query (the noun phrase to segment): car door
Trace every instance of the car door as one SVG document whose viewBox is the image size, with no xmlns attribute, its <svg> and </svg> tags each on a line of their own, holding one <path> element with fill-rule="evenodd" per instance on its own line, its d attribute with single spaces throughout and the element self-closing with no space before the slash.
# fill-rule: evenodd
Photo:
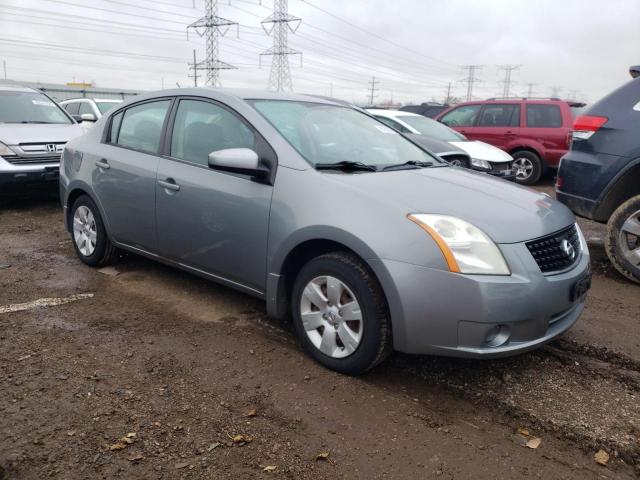
<svg viewBox="0 0 640 480">
<path fill-rule="evenodd" d="M 477 140 L 476 129 L 475 125 L 481 108 L 481 104 L 464 104 L 453 109 L 437 120 L 461 133 L 471 140 Z"/>
<path fill-rule="evenodd" d="M 269 184 L 254 181 L 249 176 L 214 170 L 208 167 L 208 154 L 214 151 L 233 148 L 251 148 L 274 169 L 276 164 L 275 153 L 262 137 L 242 118 L 223 104 L 203 99 L 185 97 L 179 100 L 173 110 L 164 156 L 159 162 L 156 191 L 156 214 L 160 253 L 180 263 L 259 292 L 264 292 L 266 280 L 266 257 L 270 206 L 273 187 Z"/>
<path fill-rule="evenodd" d="M 515 103 L 507 103 L 503 104 L 493 103 L 484 104 L 474 128 L 474 134 L 477 139 L 495 146 L 504 150 L 509 150 L 511 146 L 511 142 L 517 138 L 520 134 L 520 105 Z"/>
<path fill-rule="evenodd" d="M 157 247 L 155 215 L 156 174 L 158 165 L 161 140 L 172 99 L 165 98 L 132 105 L 112 115 L 105 140 L 91 156 L 84 159 L 95 162 L 92 181 L 94 190 L 107 218 L 110 234 L 118 242 L 153 252 Z"/>
<path fill-rule="evenodd" d="M 556 103 L 539 103 L 531 102 L 526 104 L 526 127 L 522 129 L 521 136 L 525 139 L 539 146 L 540 153 L 548 166 L 557 166 L 561 157 L 565 154 L 569 146 L 569 138 L 570 130 L 563 127 L 563 121 L 561 107 Z"/>
</svg>

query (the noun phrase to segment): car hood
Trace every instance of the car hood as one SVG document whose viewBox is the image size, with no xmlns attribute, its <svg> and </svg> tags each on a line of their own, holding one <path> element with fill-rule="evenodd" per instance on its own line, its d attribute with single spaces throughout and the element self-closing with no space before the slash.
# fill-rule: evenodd
<svg viewBox="0 0 640 480">
<path fill-rule="evenodd" d="M 429 213 L 454 216 L 469 222 L 483 230 L 497 243 L 516 243 L 533 239 L 555 232 L 575 223 L 575 217 L 568 208 L 546 195 L 481 173 L 443 166 L 420 169 L 371 173 L 361 173 L 327 174 L 327 179 L 341 183 L 356 194 L 364 195 L 371 198 L 372 212 L 375 216 L 375 203 L 382 201 L 389 204 L 396 204 L 401 210 L 400 214 Z"/>
<path fill-rule="evenodd" d="M 418 134 L 404 134 L 409 138 L 416 143 L 421 146 L 436 154 L 449 153 L 458 153 L 466 155 L 466 152 L 458 146 L 454 145 L 449 142 Z"/>
<path fill-rule="evenodd" d="M 502 162 L 508 162 L 513 160 L 512 156 L 506 152 L 492 145 L 479 141 L 451 141 L 450 144 L 462 149 L 469 154 L 471 158 L 493 162 L 501 163 Z"/>
<path fill-rule="evenodd" d="M 59 143 L 66 142 L 86 132 L 80 124 L 0 124 L 0 141 L 8 145 L 17 145 L 23 143 Z"/>
</svg>

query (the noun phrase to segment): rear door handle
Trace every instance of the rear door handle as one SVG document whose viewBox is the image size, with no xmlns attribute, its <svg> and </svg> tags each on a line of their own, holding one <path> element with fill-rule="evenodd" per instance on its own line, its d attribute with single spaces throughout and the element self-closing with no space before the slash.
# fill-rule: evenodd
<svg viewBox="0 0 640 480">
<path fill-rule="evenodd" d="M 110 167 L 110 166 L 106 159 L 102 159 L 100 160 L 95 162 L 95 165 L 102 169 L 109 169 Z"/>
<path fill-rule="evenodd" d="M 158 184 L 164 188 L 165 189 L 171 191 L 176 191 L 176 192 L 180 190 L 180 186 L 178 184 L 177 185 L 173 179 L 169 178 L 170 179 L 162 180 L 158 180 Z"/>
</svg>

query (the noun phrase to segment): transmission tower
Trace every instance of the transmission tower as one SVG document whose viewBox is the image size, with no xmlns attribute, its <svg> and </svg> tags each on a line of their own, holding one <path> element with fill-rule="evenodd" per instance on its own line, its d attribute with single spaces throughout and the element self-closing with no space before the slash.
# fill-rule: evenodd
<svg viewBox="0 0 640 480">
<path fill-rule="evenodd" d="M 467 78 L 463 82 L 467 84 L 467 89 L 466 100 L 468 101 L 472 100 L 473 94 L 473 88 L 474 84 L 480 81 L 476 76 L 477 72 L 482 69 L 482 65 L 466 65 L 461 67 L 463 71 L 468 71 Z"/>
<path fill-rule="evenodd" d="M 225 35 L 231 26 L 235 25 L 238 29 L 239 36 L 239 28 L 237 23 L 227 19 L 222 18 L 218 16 L 218 0 L 205 0 L 205 16 L 196 21 L 188 26 L 187 29 L 194 29 L 200 37 L 205 37 L 206 41 L 206 58 L 194 66 L 194 74 L 198 69 L 206 71 L 206 84 L 215 87 L 220 87 L 219 71 L 222 70 L 235 69 L 236 67 L 228 63 L 219 60 L 219 38 Z"/>
<path fill-rule="evenodd" d="M 261 22 L 263 28 L 268 35 L 272 35 L 273 39 L 273 46 L 260 54 L 260 64 L 261 66 L 262 56 L 272 56 L 272 60 L 268 88 L 279 92 L 293 90 L 289 61 L 288 57 L 291 55 L 300 55 L 300 61 L 302 67 L 302 52 L 289 48 L 288 43 L 288 32 L 295 33 L 299 27 L 301 22 L 300 18 L 293 16 L 288 13 L 288 0 L 274 0 L 274 13 Z"/>
<path fill-rule="evenodd" d="M 534 86 L 538 85 L 535 83 L 527 83 L 528 89 L 527 98 L 529 98 L 533 97 Z"/>
<path fill-rule="evenodd" d="M 551 89 L 551 98 L 559 98 L 560 94 L 561 90 L 562 92 L 562 87 L 558 86 L 552 86 Z"/>
<path fill-rule="evenodd" d="M 448 84 L 446 88 L 446 95 L 444 99 L 443 104 L 448 105 L 452 100 L 451 91 L 452 93 L 452 82 L 448 82 Z"/>
<path fill-rule="evenodd" d="M 375 75 L 369 83 L 369 92 L 370 90 L 369 99 L 369 106 L 373 107 L 374 105 L 374 100 L 377 96 L 375 92 L 376 92 L 377 89 L 380 82 L 376 80 Z"/>
<path fill-rule="evenodd" d="M 502 80 L 503 86 L 503 97 L 508 98 L 510 95 L 511 86 L 514 82 L 511 78 L 513 72 L 518 70 L 522 65 L 503 65 L 498 68 L 505 71 L 505 76 L 503 82 Z"/>
</svg>

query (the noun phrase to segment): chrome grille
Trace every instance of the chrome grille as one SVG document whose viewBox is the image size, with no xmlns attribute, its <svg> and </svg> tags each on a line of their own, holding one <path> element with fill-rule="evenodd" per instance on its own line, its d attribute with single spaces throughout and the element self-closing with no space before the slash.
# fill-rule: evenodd
<svg viewBox="0 0 640 480">
<path fill-rule="evenodd" d="M 6 156 L 2 158 L 8 162 L 14 164 L 27 164 L 50 163 L 60 163 L 61 154 L 57 154 L 57 155 L 21 157 L 22 156 Z"/>
</svg>

